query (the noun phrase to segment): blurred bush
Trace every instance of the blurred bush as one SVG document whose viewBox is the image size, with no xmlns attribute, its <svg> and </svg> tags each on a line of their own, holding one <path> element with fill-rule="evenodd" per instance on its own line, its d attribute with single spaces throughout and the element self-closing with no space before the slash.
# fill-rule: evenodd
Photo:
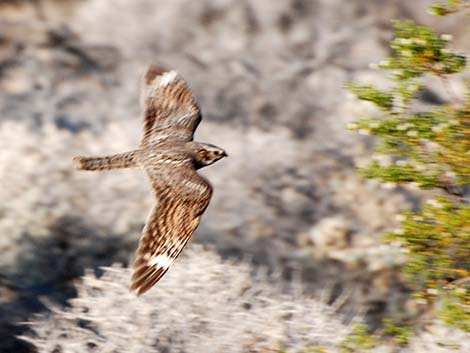
<svg viewBox="0 0 470 353">
<path fill-rule="evenodd" d="M 446 0 L 448 1 L 439 2 L 435 4 L 431 7 L 432 12 L 437 15 L 439 16 L 443 16 L 455 13 L 461 11 L 468 11 L 470 8 L 470 1 L 466 0 Z"/>
<path fill-rule="evenodd" d="M 377 68 L 390 71 L 390 89 L 380 89 L 368 84 L 353 83 L 348 86 L 359 99 L 373 103 L 382 113 L 377 116 L 362 119 L 350 125 L 350 129 L 380 137 L 381 142 L 376 148 L 376 152 L 389 158 L 376 160 L 361 170 L 367 178 L 375 178 L 387 183 L 411 184 L 423 189 L 431 189 L 435 191 L 421 210 L 407 213 L 400 228 L 388 234 L 388 241 L 401 247 L 409 258 L 404 270 L 415 293 L 416 303 L 431 311 L 435 309 L 445 322 L 466 332 L 470 332 L 470 130 L 470 88 L 467 81 L 466 97 L 460 97 L 451 90 L 451 78 L 458 81 L 466 66 L 466 57 L 448 48 L 451 35 L 436 35 L 430 28 L 417 25 L 411 22 L 394 22 L 396 37 L 390 42 L 395 55 L 380 63 Z M 444 104 L 425 107 L 417 105 L 417 99 L 425 87 L 427 77 L 436 77 L 450 93 L 451 101 Z M 464 2 L 451 2 L 457 5 Z"/>
<path fill-rule="evenodd" d="M 130 270 L 116 266 L 106 268 L 103 277 L 97 278 L 92 272 L 85 275 L 82 282 L 77 285 L 78 297 L 70 301 L 70 308 L 63 310 L 50 307 L 52 314 L 35 320 L 31 325 L 36 335 L 27 338 L 41 352 L 164 352 L 190 352 L 194 353 L 227 352 L 300 352 L 306 347 L 324 347 L 334 349 L 346 337 L 350 330 L 332 308 L 302 295 L 300 282 L 294 281 L 288 285 L 280 279 L 260 272 L 253 274 L 249 264 L 224 262 L 212 252 L 193 245 L 187 249 L 183 260 L 177 263 L 156 288 L 138 299 L 128 290 Z"/>
</svg>

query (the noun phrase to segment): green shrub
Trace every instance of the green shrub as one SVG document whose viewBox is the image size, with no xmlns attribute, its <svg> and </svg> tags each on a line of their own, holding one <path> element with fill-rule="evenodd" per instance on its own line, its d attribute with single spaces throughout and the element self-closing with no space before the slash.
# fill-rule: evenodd
<svg viewBox="0 0 470 353">
<path fill-rule="evenodd" d="M 444 2 L 439 2 L 431 7 L 431 9 L 432 13 L 437 14 L 435 15 L 442 16 L 452 14 L 461 11 L 470 9 L 470 1 L 466 0 L 448 0 Z"/>
<path fill-rule="evenodd" d="M 466 69 L 466 57 L 447 48 L 451 37 L 447 35 L 438 35 L 428 28 L 409 22 L 398 22 L 394 23 L 396 37 L 390 42 L 395 55 L 378 65 L 378 69 L 387 70 L 390 74 L 391 88 L 384 90 L 364 83 L 351 83 L 347 86 L 359 99 L 373 103 L 381 111 L 376 116 L 363 118 L 350 125 L 350 129 L 377 136 L 380 141 L 376 148 L 376 152 L 387 156 L 391 162 L 383 163 L 375 161 L 360 170 L 366 177 L 378 179 L 383 182 L 399 184 L 411 183 L 423 189 L 433 189 L 439 197 L 431 196 L 420 211 L 406 213 L 400 229 L 387 235 L 388 240 L 403 247 L 409 260 L 404 269 L 417 298 L 423 303 L 432 304 L 444 322 L 470 333 L 470 86 L 465 97 L 452 97 L 452 103 L 417 109 L 418 97 L 425 87 L 424 78 L 431 76 L 437 78 L 448 90 L 449 80 Z M 455 11 L 460 7 L 470 6 L 470 2 L 458 1 L 449 1 L 449 3 L 436 5 L 432 9 L 441 9 L 441 13 Z"/>
</svg>

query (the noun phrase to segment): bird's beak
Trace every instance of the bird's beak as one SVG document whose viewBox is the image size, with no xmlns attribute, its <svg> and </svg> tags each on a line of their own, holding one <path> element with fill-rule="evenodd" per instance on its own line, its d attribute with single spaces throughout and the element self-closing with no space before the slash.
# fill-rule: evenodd
<svg viewBox="0 0 470 353">
<path fill-rule="evenodd" d="M 224 157 L 228 157 L 228 153 L 227 155 L 226 151 L 223 151 L 222 157 L 223 156 Z"/>
</svg>

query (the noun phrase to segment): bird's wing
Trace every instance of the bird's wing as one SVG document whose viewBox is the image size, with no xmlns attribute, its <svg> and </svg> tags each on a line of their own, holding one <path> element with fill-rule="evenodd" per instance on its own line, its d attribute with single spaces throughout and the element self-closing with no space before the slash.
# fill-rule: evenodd
<svg viewBox="0 0 470 353">
<path fill-rule="evenodd" d="M 175 71 L 153 65 L 148 68 L 143 80 L 143 85 L 141 93 L 141 101 L 144 117 L 144 134 L 141 144 L 146 145 L 157 139 L 169 137 L 176 138 L 186 141 L 192 140 L 195 131 L 201 119 L 200 111 L 195 98 L 192 93 L 189 87 L 179 74 Z"/>
<path fill-rule="evenodd" d="M 142 234 L 136 256 L 131 284 L 131 289 L 140 295 L 152 287 L 164 275 L 190 238 L 199 224 L 201 216 L 209 203 L 212 193 L 212 188 L 208 181 L 196 173 L 193 167 L 188 165 L 176 168 L 172 167 L 165 174 L 160 168 L 157 173 L 152 170 L 147 172 L 152 182 L 158 200 L 150 214 Z"/>
</svg>

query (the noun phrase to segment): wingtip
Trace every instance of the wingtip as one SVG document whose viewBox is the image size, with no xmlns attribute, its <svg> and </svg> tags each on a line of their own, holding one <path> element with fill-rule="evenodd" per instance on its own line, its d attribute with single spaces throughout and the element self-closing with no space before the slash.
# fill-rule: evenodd
<svg viewBox="0 0 470 353">
<path fill-rule="evenodd" d="M 135 297 L 139 297 L 141 296 L 151 289 L 155 284 L 156 283 L 154 283 L 150 285 L 141 284 L 140 286 L 136 286 L 136 283 L 134 283 L 130 286 L 129 290 L 137 296 Z"/>
<path fill-rule="evenodd" d="M 134 293 L 137 297 L 139 297 L 147 291 L 151 287 L 145 288 L 144 283 L 146 282 L 141 280 L 143 279 L 139 277 L 143 276 L 141 272 L 139 276 L 139 272 L 135 271 L 134 272 L 131 279 L 131 284 L 129 288 L 130 291 Z"/>
<path fill-rule="evenodd" d="M 167 72 L 172 70 L 164 65 L 150 64 L 144 76 L 146 85 L 147 84 L 149 84 L 154 81 L 155 78 Z"/>
<path fill-rule="evenodd" d="M 139 288 L 135 288 L 132 286 L 130 286 L 129 291 L 135 295 L 136 297 L 140 297 L 144 292 L 140 291 Z"/>
<path fill-rule="evenodd" d="M 152 271 L 152 267 L 144 266 L 135 270 L 132 276 L 130 289 L 135 292 L 138 297 L 143 294 L 152 288 L 163 276 L 167 272 L 168 268 L 158 268 L 154 271 Z"/>
<path fill-rule="evenodd" d="M 129 287 L 129 291 L 136 295 L 138 297 L 142 295 L 144 293 L 140 290 L 142 289 L 135 280 L 135 273 L 134 273 L 131 279 L 131 283 Z"/>
</svg>

